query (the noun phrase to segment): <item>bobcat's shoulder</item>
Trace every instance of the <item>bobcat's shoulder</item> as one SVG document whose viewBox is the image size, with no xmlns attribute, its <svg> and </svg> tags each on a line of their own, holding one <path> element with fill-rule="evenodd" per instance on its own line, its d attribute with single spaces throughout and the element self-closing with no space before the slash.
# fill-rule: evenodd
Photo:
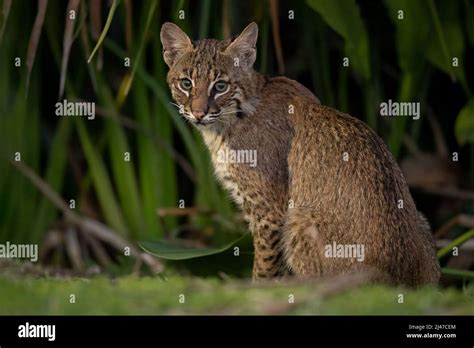
<svg viewBox="0 0 474 348">
<path fill-rule="evenodd" d="M 272 94 L 275 92 L 280 92 L 281 93 L 290 95 L 294 97 L 308 98 L 308 102 L 312 101 L 320 105 L 320 100 L 307 88 L 300 83 L 294 80 L 282 76 L 272 77 L 274 78 L 269 79 L 270 83 L 268 84 L 267 91 L 263 91 Z M 276 101 L 281 102 L 282 101 Z"/>
</svg>

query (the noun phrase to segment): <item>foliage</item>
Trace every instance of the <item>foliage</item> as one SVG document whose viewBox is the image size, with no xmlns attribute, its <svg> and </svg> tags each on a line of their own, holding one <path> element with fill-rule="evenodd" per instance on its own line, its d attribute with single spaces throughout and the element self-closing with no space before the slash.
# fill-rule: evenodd
<svg viewBox="0 0 474 348">
<path fill-rule="evenodd" d="M 329 25 L 333 29 L 344 38 L 345 46 L 348 57 L 352 58 L 355 71 L 366 79 L 370 79 L 369 42 L 367 33 L 360 15 L 358 7 L 355 0 L 336 2 L 328 0 L 308 0 L 308 5 L 315 9 Z"/>
<path fill-rule="evenodd" d="M 464 144 L 470 142 L 474 142 L 474 98 L 471 98 L 467 105 L 462 109 L 458 116 L 456 121 L 455 128 L 456 136 L 460 144 Z"/>
<path fill-rule="evenodd" d="M 274 75 L 277 70 L 277 56 L 283 57 L 287 75 L 307 85 L 327 104 L 361 118 L 382 135 L 397 159 L 404 157 L 403 146 L 406 136 L 428 151 L 430 147 L 420 129 L 426 122 L 409 123 L 407 118 L 380 119 L 376 113 L 381 100 L 421 101 L 423 113 L 433 108 L 447 139 L 458 139 L 450 145 L 464 153 L 462 167 L 467 177 L 474 178 L 474 112 L 472 90 L 472 74 L 466 65 L 467 57 L 472 57 L 474 44 L 472 22 L 474 6 L 470 1 L 388 0 L 375 6 L 370 2 L 350 0 L 339 1 L 311 0 L 304 2 L 254 2 L 204 0 L 92 2 L 71 0 L 66 3 L 56 0 L 38 1 L 38 9 L 31 2 L 2 0 L 0 22 L 0 129 L 2 136 L 0 148 L 0 241 L 43 243 L 53 230 L 66 230 L 67 221 L 57 208 L 10 164 L 17 155 L 68 203 L 74 198 L 77 210 L 106 224 L 122 237 L 133 242 L 145 240 L 191 239 L 215 251 L 239 238 L 245 229 L 227 195 L 214 180 L 208 153 L 198 133 L 184 122 L 170 102 L 159 34 L 160 25 L 167 19 L 177 23 L 195 39 L 207 37 L 223 38 L 237 33 L 252 19 L 260 24 L 257 69 Z M 72 101 L 91 101 L 96 103 L 96 119 L 89 121 L 79 118 L 54 116 L 54 103 L 65 98 Z M 181 203 L 197 209 L 192 213 L 183 215 L 173 213 L 158 215 L 157 211 L 176 207 Z M 346 56 L 350 59 L 349 68 L 343 66 L 341 59 Z M 281 31 L 271 31 L 270 26 L 278 21 Z M 287 17 L 288 10 L 294 10 L 294 20 Z M 72 9 L 76 14 L 76 20 L 69 19 Z M 21 66 L 15 66 L 16 58 L 20 58 Z M 458 66 L 453 66 L 453 58 L 458 58 Z M 180 10 L 184 10 L 185 18 L 180 18 Z M 128 153 L 131 161 L 124 160 Z"/>
</svg>

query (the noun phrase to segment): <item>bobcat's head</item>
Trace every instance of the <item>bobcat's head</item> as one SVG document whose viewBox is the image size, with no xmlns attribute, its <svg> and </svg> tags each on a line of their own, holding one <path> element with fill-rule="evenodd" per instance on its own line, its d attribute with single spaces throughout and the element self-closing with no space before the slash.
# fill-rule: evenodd
<svg viewBox="0 0 474 348">
<path fill-rule="evenodd" d="M 254 110 L 255 98 L 252 94 L 252 67 L 256 58 L 256 44 L 258 33 L 258 26 L 254 23 L 249 24 L 237 38 L 220 41 L 218 40 L 208 39 L 192 42 L 188 36 L 177 26 L 171 23 L 164 23 L 161 29 L 161 38 L 164 60 L 170 68 L 167 79 L 173 97 L 182 114 L 192 123 L 201 128 L 214 124 L 218 126 L 224 126 L 230 124 L 243 114 L 251 114 Z"/>
</svg>

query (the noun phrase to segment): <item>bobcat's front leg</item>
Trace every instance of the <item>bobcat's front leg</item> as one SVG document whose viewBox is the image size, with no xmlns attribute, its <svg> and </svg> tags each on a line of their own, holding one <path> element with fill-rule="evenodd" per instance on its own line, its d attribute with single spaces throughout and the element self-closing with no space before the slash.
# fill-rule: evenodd
<svg viewBox="0 0 474 348">
<path fill-rule="evenodd" d="M 282 241 L 282 229 L 283 223 L 277 219 L 267 216 L 263 218 L 259 216 L 254 216 L 250 226 L 254 240 L 254 253 L 253 276 L 254 280 L 269 278 L 281 277 L 290 274 L 289 270 L 286 264 Z"/>
</svg>

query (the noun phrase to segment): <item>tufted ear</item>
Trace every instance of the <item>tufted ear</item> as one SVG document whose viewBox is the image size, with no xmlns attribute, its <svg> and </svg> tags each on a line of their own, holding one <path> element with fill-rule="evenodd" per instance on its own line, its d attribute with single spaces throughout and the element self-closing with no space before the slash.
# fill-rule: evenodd
<svg viewBox="0 0 474 348">
<path fill-rule="evenodd" d="M 160 38 L 163 46 L 163 54 L 164 60 L 169 67 L 173 66 L 178 58 L 183 54 L 193 49 L 193 46 L 191 41 L 184 31 L 183 31 L 176 25 L 169 22 L 165 22 L 162 26 L 160 34 Z"/>
<path fill-rule="evenodd" d="M 250 68 L 252 67 L 256 59 L 256 44 L 258 36 L 258 27 L 256 23 L 252 21 L 242 32 L 226 49 L 224 53 L 239 59 L 238 64 L 243 67 Z"/>
</svg>

